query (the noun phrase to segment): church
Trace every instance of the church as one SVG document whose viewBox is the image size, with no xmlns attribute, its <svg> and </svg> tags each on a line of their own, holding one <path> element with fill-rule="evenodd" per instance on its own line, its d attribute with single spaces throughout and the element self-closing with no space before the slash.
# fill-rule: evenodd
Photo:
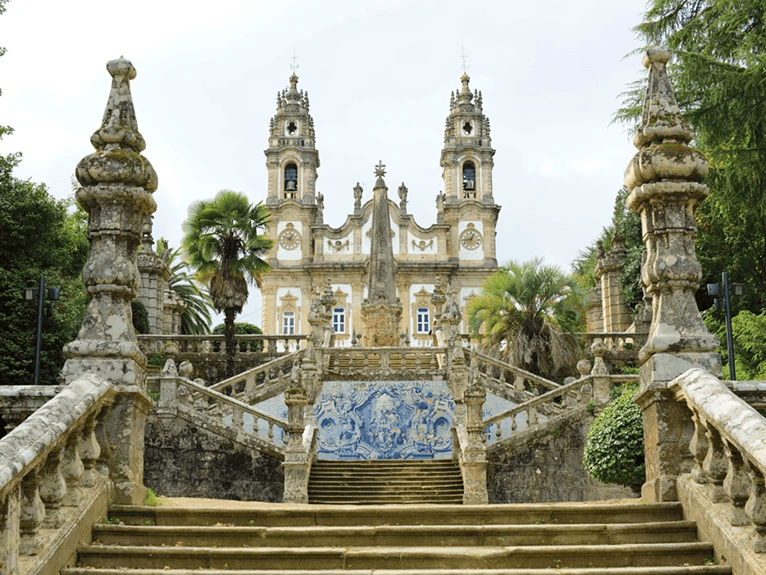
<svg viewBox="0 0 766 575">
<path fill-rule="evenodd" d="M 263 277 L 263 333 L 277 335 L 308 334 L 308 315 L 312 294 L 330 284 L 335 298 L 332 316 L 336 347 L 361 344 L 363 306 L 369 295 L 370 266 L 378 266 L 378 260 L 370 256 L 383 238 L 375 238 L 373 199 L 364 201 L 365 190 L 357 183 L 353 188 L 354 207 L 342 225 L 336 228 L 324 223 L 324 199 L 316 186 L 320 164 L 315 130 L 307 93 L 297 88 L 298 78 L 293 72 L 288 88 L 277 93 L 277 111 L 270 121 L 267 157 L 268 191 L 265 203 L 271 212 L 268 235 L 275 243 L 266 258 L 272 270 Z M 444 191 L 436 196 L 436 222 L 428 227 L 420 226 L 407 211 L 408 188 L 403 184 L 397 188 L 399 203 L 389 199 L 383 162 L 374 169 L 377 177 L 374 194 L 384 197 L 390 223 L 390 249 L 393 259 L 396 305 L 402 308 L 399 330 L 405 341 L 414 346 L 430 345 L 435 310 L 430 297 L 435 288 L 445 290 L 457 301 L 464 318 L 467 301 L 480 293 L 483 280 L 497 269 L 496 248 L 496 227 L 500 208 L 493 196 L 492 170 L 494 152 L 491 143 L 489 118 L 484 114 L 482 93 L 469 88 L 469 76 L 463 73 L 460 89 L 450 95 L 441 160 Z"/>
</svg>

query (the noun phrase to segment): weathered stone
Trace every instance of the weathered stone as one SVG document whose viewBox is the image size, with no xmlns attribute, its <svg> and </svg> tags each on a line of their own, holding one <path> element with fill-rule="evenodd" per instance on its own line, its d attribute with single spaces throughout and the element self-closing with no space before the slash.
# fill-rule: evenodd
<svg viewBox="0 0 766 575">
<path fill-rule="evenodd" d="M 667 383 L 691 367 L 702 367 L 717 375 L 721 373 L 720 356 L 714 352 L 719 340 L 704 326 L 694 298 L 702 273 L 694 250 L 695 214 L 697 206 L 708 195 L 708 188 L 702 183 L 708 172 L 704 156 L 688 146 L 694 134 L 676 104 L 666 69 L 670 54 L 668 48 L 653 46 L 647 49 L 643 62 L 649 73 L 642 118 L 633 143 L 640 150 L 628 165 L 624 183 L 631 191 L 627 201 L 628 208 L 640 213 L 647 256 L 642 267 L 642 282 L 652 300 L 652 320 L 647 341 L 639 353 L 641 381 L 641 392 L 636 400 L 642 410 L 644 419 L 647 474 L 644 496 L 654 501 L 675 500 L 675 480 L 687 468 L 688 439 L 684 435 L 682 444 L 670 437 L 689 427 L 688 416 L 675 405 L 672 395 L 665 390 Z"/>
</svg>

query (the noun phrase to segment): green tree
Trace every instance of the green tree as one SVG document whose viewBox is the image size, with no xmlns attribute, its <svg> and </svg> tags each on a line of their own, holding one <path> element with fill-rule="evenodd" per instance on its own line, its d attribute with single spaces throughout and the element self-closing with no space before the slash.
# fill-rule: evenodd
<svg viewBox="0 0 766 575">
<path fill-rule="evenodd" d="M 37 324 L 37 309 L 34 303 L 24 301 L 22 293 L 25 287 L 38 285 L 40 275 L 44 276 L 48 287 L 57 287 L 61 289 L 60 299 L 53 303 L 52 313 L 46 312 L 44 316 L 41 355 L 40 383 L 54 384 L 65 359 L 62 350 L 64 345 L 75 339 L 84 316 L 87 299 L 80 276 L 88 252 L 87 231 L 82 210 L 72 210 L 72 200 L 57 200 L 50 196 L 45 185 L 15 178 L 12 172 L 20 161 L 20 153 L 0 157 L 0 323 L 3 327 L 3 336 L 0 340 L 0 380 L 13 385 L 31 385 L 34 379 L 34 361 Z"/>
<path fill-rule="evenodd" d="M 631 313 L 635 315 L 638 304 L 643 300 L 643 293 L 639 281 L 642 253 L 644 245 L 641 232 L 640 215 L 630 211 L 625 204 L 629 193 L 628 189 L 623 186 L 616 195 L 612 223 L 610 227 L 603 228 L 600 234 L 592 244 L 579 252 L 578 257 L 572 262 L 572 271 L 574 275 L 580 278 L 586 287 L 592 287 L 596 285 L 595 269 L 599 255 L 599 243 L 605 252 L 612 248 L 612 240 L 615 233 L 623 238 L 626 252 L 623 261 L 620 279 L 621 292 L 624 300 Z"/>
<path fill-rule="evenodd" d="M 583 453 L 583 466 L 590 476 L 600 481 L 625 485 L 638 492 L 645 480 L 645 464 L 642 415 L 633 398 L 638 391 L 638 384 L 625 387 L 621 396 L 614 400 L 602 410 L 591 425 L 587 437 L 587 443 Z"/>
<path fill-rule="evenodd" d="M 679 105 L 696 131 L 695 146 L 707 156 L 710 167 L 709 185 L 711 194 L 698 210 L 697 254 L 703 268 L 703 285 L 720 281 L 722 271 L 729 271 L 731 280 L 749 285 L 746 295 L 734 302 L 735 310 L 745 309 L 757 314 L 766 306 L 766 143 L 766 24 L 764 17 L 766 6 L 761 0 L 651 0 L 641 24 L 633 29 L 647 44 L 666 44 L 675 55 L 669 69 Z M 634 124 L 639 112 L 642 93 L 639 81 L 627 91 L 624 104 L 616 115 L 616 120 Z M 713 300 L 698 292 L 698 301 L 706 308 Z"/>
<path fill-rule="evenodd" d="M 580 352 L 575 333 L 582 330 L 583 317 L 582 308 L 584 294 L 580 283 L 572 276 L 566 274 L 557 266 L 543 264 L 541 258 L 522 263 L 512 261 L 484 281 L 480 295 L 469 302 L 467 311 L 470 329 L 476 334 L 483 334 L 483 345 L 488 349 L 495 352 L 512 364 L 545 377 L 554 378 L 566 369 L 574 366 Z"/>
<path fill-rule="evenodd" d="M 263 333 L 261 329 L 256 325 L 244 322 L 235 322 L 235 333 L 242 335 L 262 335 Z M 249 351 L 262 351 L 263 349 L 263 341 L 252 341 L 248 347 L 248 342 L 242 341 L 241 340 L 239 348 L 242 352 Z M 225 333 L 225 324 L 216 325 L 211 333 L 217 334 L 221 334 Z"/>
<path fill-rule="evenodd" d="M 268 210 L 260 203 L 252 205 L 244 194 L 223 189 L 211 200 L 194 202 L 189 208 L 188 218 L 183 225 L 184 235 L 182 246 L 189 266 L 193 269 L 198 280 L 207 284 L 211 299 L 216 310 L 224 312 L 225 336 L 227 352 L 227 377 L 234 376 L 235 332 L 234 319 L 248 299 L 248 282 L 260 287 L 262 274 L 268 271 L 269 266 L 262 258 L 273 242 L 260 233 L 268 222 Z"/>
</svg>

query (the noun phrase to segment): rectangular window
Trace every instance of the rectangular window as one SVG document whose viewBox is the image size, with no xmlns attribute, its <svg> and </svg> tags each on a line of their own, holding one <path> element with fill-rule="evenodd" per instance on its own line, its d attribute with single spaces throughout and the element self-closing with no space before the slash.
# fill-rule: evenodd
<svg viewBox="0 0 766 575">
<path fill-rule="evenodd" d="M 334 332 L 343 334 L 346 333 L 346 314 L 344 308 L 334 308 L 333 313 L 333 320 L 332 318 Z"/>
<path fill-rule="evenodd" d="M 417 333 L 421 334 L 425 334 L 429 333 L 430 329 L 430 313 L 428 308 L 423 307 L 417 309 L 417 315 L 416 319 L 417 327 Z"/>
<path fill-rule="evenodd" d="M 283 324 L 282 335 L 295 335 L 295 313 L 291 311 L 283 312 Z"/>
</svg>

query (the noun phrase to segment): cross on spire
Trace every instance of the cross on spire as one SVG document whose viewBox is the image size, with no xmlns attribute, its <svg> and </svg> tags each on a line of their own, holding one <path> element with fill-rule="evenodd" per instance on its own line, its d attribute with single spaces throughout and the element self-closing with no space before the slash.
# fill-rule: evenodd
<svg viewBox="0 0 766 575">
<path fill-rule="evenodd" d="M 467 60 L 468 56 L 465 52 L 464 48 L 461 44 L 462 67 L 466 74 L 469 67 L 466 58 Z"/>
<path fill-rule="evenodd" d="M 296 62 L 297 59 L 295 47 L 294 48 L 294 54 L 291 58 L 293 61 L 291 65 L 290 66 L 293 73 L 294 74 L 295 74 L 297 69 L 299 66 Z"/>
<path fill-rule="evenodd" d="M 381 161 L 380 159 L 378 164 L 375 168 L 375 174 L 377 177 L 381 177 L 385 176 L 385 165 L 382 164 L 382 159 Z"/>
</svg>

